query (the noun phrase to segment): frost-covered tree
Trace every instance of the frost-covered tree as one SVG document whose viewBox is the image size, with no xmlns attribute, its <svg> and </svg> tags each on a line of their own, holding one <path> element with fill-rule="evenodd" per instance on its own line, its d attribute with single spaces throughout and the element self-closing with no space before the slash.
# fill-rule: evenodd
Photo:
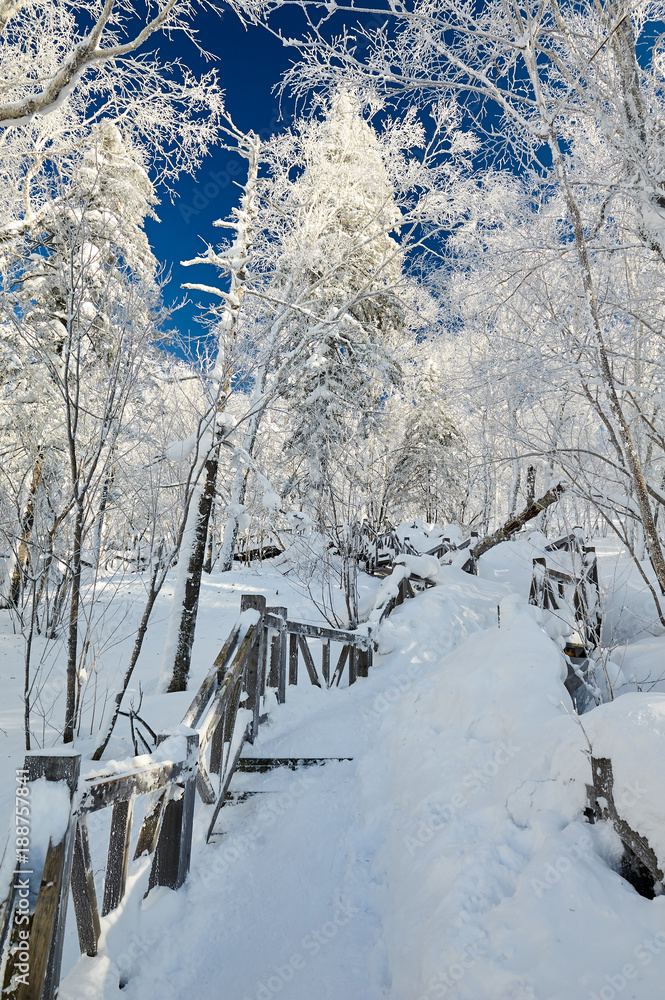
<svg viewBox="0 0 665 1000">
<path fill-rule="evenodd" d="M 302 136 L 303 172 L 287 192 L 281 203 L 287 223 L 280 240 L 279 267 L 286 281 L 299 295 L 299 303 L 285 331 L 292 349 L 306 343 L 309 351 L 301 366 L 290 371 L 281 394 L 290 404 L 292 427 L 286 450 L 303 458 L 298 487 L 313 502 L 331 492 L 336 471 L 344 467 L 345 452 L 355 437 L 369 433 L 379 414 L 381 395 L 399 376 L 392 343 L 405 327 L 401 246 L 396 236 L 401 217 L 377 137 L 361 114 L 358 102 L 345 90 L 334 96 L 323 120 L 312 123 Z"/>
<path fill-rule="evenodd" d="M 466 484 L 464 442 L 451 416 L 443 394 L 446 377 L 440 365 L 433 358 L 421 357 L 415 378 L 417 386 L 412 394 L 408 393 L 402 406 L 401 439 L 392 453 L 388 480 L 391 485 L 386 497 L 386 505 L 401 518 L 414 516 L 423 518 L 426 522 L 448 522 L 463 523 Z"/>
<path fill-rule="evenodd" d="M 59 187 L 61 172 L 70 172 L 85 145 L 92 146 L 101 121 L 114 121 L 159 182 L 172 183 L 182 171 L 192 173 L 218 137 L 224 99 L 214 70 L 198 78 L 180 61 L 165 62 L 158 50 L 146 51 L 159 32 L 174 30 L 197 44 L 194 23 L 195 7 L 187 0 L 168 0 L 137 5 L 120 0 L 73 5 L 59 0 L 31 0 L 24 4 L 11 0 L 0 9 L 0 75 L 3 84 L 0 102 L 0 129 L 3 153 L 0 165 L 0 242 L 6 263 L 10 263 L 15 237 L 37 230 L 62 193 Z"/>
<path fill-rule="evenodd" d="M 186 690 L 195 633 L 200 589 L 219 468 L 219 450 L 226 431 L 225 409 L 231 390 L 237 362 L 237 344 L 240 310 L 247 280 L 247 264 L 253 240 L 257 214 L 256 193 L 260 152 L 260 140 L 252 132 L 247 136 L 234 132 L 248 163 L 248 175 L 239 207 L 230 222 L 217 221 L 216 225 L 233 229 L 235 239 L 224 251 L 216 252 L 209 246 L 206 257 L 185 262 L 189 265 L 205 261 L 213 264 L 229 276 L 229 290 L 211 289 L 224 305 L 213 315 L 212 330 L 217 340 L 215 364 L 208 374 L 211 403 L 197 439 L 192 474 L 194 490 L 190 500 L 179 557 L 178 572 L 163 655 L 161 686 L 170 691 Z M 189 284 L 189 288 L 201 287 Z"/>
<path fill-rule="evenodd" d="M 385 121 L 376 131 L 364 116 L 359 100 L 343 88 L 311 118 L 301 120 L 262 148 L 263 162 L 256 187 L 256 215 L 239 320 L 243 334 L 237 342 L 244 351 L 244 382 L 253 381 L 240 433 L 233 437 L 237 466 L 222 549 L 224 568 L 229 568 L 239 518 L 243 519 L 248 476 L 260 476 L 253 454 L 262 417 L 269 406 L 281 415 L 274 447 L 282 450 L 281 461 L 271 461 L 271 479 L 278 488 L 284 505 L 300 506 L 339 544 L 346 545 L 345 523 L 365 516 L 368 500 L 368 457 L 385 416 L 385 399 L 400 380 L 400 359 L 415 330 L 431 319 L 432 305 L 404 272 L 406 251 L 417 260 L 431 235 L 447 224 L 454 212 L 447 189 L 453 175 L 460 173 L 472 146 L 459 132 L 459 118 L 448 107 L 437 107 L 430 141 L 416 115 Z M 227 275 L 234 243 L 215 251 L 210 249 L 195 262 L 211 262 Z M 187 286 L 225 299 L 229 290 L 199 284 Z M 264 485 L 263 493 L 274 510 L 275 493 Z M 444 144 L 450 155 L 444 163 L 440 155 Z"/>
<path fill-rule="evenodd" d="M 501 166 L 509 159 L 525 180 L 532 210 L 544 205 L 546 213 L 556 214 L 556 239 L 550 244 L 552 272 L 545 280 L 556 299 L 563 270 L 563 288 L 569 291 L 567 313 L 559 311 L 559 321 L 565 328 L 562 356 L 567 362 L 578 350 L 592 404 L 628 481 L 630 502 L 638 519 L 660 587 L 665 591 L 665 557 L 656 525 L 654 487 L 649 481 L 639 437 L 655 433 L 649 413 L 641 412 L 635 424 L 632 413 L 641 408 L 628 396 L 622 361 L 622 338 L 636 316 L 632 286 L 627 299 L 617 293 L 622 286 L 620 256 L 629 250 L 642 261 L 630 272 L 636 278 L 663 262 L 663 178 L 662 135 L 665 116 L 659 4 L 647 3 L 634 12 L 624 0 L 613 2 L 488 4 L 479 9 L 457 0 L 434 4 L 387 5 L 385 12 L 392 25 L 377 31 L 362 29 L 327 40 L 325 17 L 303 47 L 303 60 L 289 76 L 302 91 L 314 84 L 334 89 L 340 79 L 363 90 L 424 104 L 440 94 L 463 93 L 476 133 L 483 138 L 486 158 Z M 532 239 L 521 247 L 540 256 L 542 246 Z M 648 311 L 640 309 L 638 322 L 649 322 Z"/>
<path fill-rule="evenodd" d="M 2 350 L 10 356 L 11 366 L 3 388 L 4 432 L 11 440 L 15 456 L 27 471 L 17 477 L 19 506 L 25 509 L 15 530 L 15 560 L 10 597 L 16 597 L 16 571 L 23 573 L 27 564 L 37 496 L 41 490 L 48 546 L 41 565 L 41 583 L 47 587 L 50 573 L 58 570 L 62 594 L 68 594 L 67 700 L 64 739 L 70 741 L 73 735 L 79 666 L 79 619 L 84 547 L 94 525 L 104 515 L 104 491 L 110 489 L 114 455 L 127 403 L 134 388 L 149 341 L 156 337 L 155 319 L 159 295 L 154 279 L 156 265 L 142 228 L 156 201 L 152 184 L 126 148 L 114 124 L 101 128 L 97 144 L 86 152 L 62 184 L 61 196 L 38 237 L 25 248 L 31 251 L 14 271 L 8 303 L 14 305 L 3 330 Z M 28 484 L 27 499 L 22 499 L 21 480 Z"/>
</svg>

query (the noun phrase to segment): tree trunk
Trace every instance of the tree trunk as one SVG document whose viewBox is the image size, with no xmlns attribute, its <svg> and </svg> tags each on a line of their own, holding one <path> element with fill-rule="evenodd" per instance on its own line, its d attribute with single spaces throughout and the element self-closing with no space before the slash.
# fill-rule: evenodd
<svg viewBox="0 0 665 1000">
<path fill-rule="evenodd" d="M 102 555 L 102 538 L 104 519 L 115 476 L 115 465 L 106 476 L 104 480 L 95 529 L 94 548 L 94 556 L 96 565 L 98 566 Z"/>
<path fill-rule="evenodd" d="M 68 651 L 66 673 L 66 696 L 65 723 L 63 735 L 64 744 L 73 742 L 76 710 L 76 697 L 78 670 L 78 621 L 80 601 L 82 564 L 81 559 L 81 551 L 85 511 L 82 498 L 78 498 L 75 509 L 75 521 L 71 573 L 71 588 L 68 642 Z"/>
<path fill-rule="evenodd" d="M 12 572 L 8 600 L 10 607 L 18 607 L 21 595 L 25 567 L 29 558 L 29 544 L 35 517 L 36 494 L 40 483 L 43 469 L 44 457 L 39 453 L 33 467 L 28 500 L 21 522 L 21 527 L 14 565 Z"/>
<path fill-rule="evenodd" d="M 648 489 L 629 425 L 618 396 L 595 300 L 592 271 L 588 255 L 583 223 L 577 203 L 570 187 L 557 135 L 551 129 L 549 143 L 556 172 L 563 191 L 574 235 L 588 312 L 597 347 L 599 370 L 612 414 L 616 421 L 618 434 L 626 460 L 644 530 L 649 555 L 663 595 L 665 593 L 665 558 L 655 525 L 648 494 Z"/>
<path fill-rule="evenodd" d="M 506 540 L 524 525 L 558 500 L 567 489 L 565 484 L 560 483 L 538 499 L 529 504 L 521 513 L 505 522 L 503 526 L 493 533 L 480 541 L 471 551 L 471 555 L 476 559 L 484 553 L 501 542 Z"/>
<path fill-rule="evenodd" d="M 216 485 L 218 466 L 217 456 L 205 460 L 203 486 L 195 491 L 179 557 L 179 568 L 174 603 L 164 655 L 165 660 L 164 667 L 171 669 L 171 676 L 166 691 L 173 692 L 186 690 L 191 660 L 191 654 L 194 640 L 202 574 L 206 548 L 208 527 Z M 177 627 L 173 615 L 178 615 Z"/>
<path fill-rule="evenodd" d="M 230 571 L 233 565 L 233 558 L 238 536 L 238 515 L 235 511 L 238 507 L 244 504 L 249 470 L 248 465 L 243 465 L 237 468 L 230 504 L 233 512 L 228 514 L 220 552 L 220 565 L 223 572 Z M 247 429 L 243 443 L 243 450 L 250 460 L 253 454 L 259 427 L 264 410 L 260 403 L 265 391 L 267 375 L 267 367 L 263 365 L 257 374 L 252 403 L 254 410 L 249 420 Z"/>
</svg>

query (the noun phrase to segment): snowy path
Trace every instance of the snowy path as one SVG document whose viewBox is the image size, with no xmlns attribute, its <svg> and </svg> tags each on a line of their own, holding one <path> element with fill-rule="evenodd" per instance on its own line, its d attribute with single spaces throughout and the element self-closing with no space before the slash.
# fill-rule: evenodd
<svg viewBox="0 0 665 1000">
<path fill-rule="evenodd" d="M 197 815 L 197 838 L 188 885 L 177 894 L 163 889 L 147 910 L 140 905 L 146 871 L 135 875 L 122 908 L 106 920 L 100 950 L 107 958 L 83 959 L 62 986 L 61 1000 L 116 996 L 119 973 L 128 980 L 122 995 L 143 1000 L 179 1000 L 196 992 L 197 1000 L 261 1000 L 282 991 L 292 1000 L 336 999 L 377 1000 L 390 994 L 390 970 L 383 939 L 382 912 L 387 890 L 384 878 L 376 878 L 375 859 L 383 837 L 367 811 L 365 775 L 359 772 L 390 710 L 443 654 L 496 616 L 497 586 L 482 584 L 483 595 L 467 576 L 450 588 L 437 588 L 399 609 L 384 629 L 383 644 L 395 650 L 382 657 L 369 678 L 349 689 L 323 691 L 307 686 L 289 690 L 287 705 L 273 710 L 273 722 L 262 729 L 252 756 L 352 756 L 353 760 L 300 771 L 235 776 L 231 789 L 272 789 L 222 811 L 218 827 L 226 832 L 221 842 L 207 846 L 202 842 L 210 811 L 201 807 Z"/>
<path fill-rule="evenodd" d="M 280 994 L 292 1000 L 428 1000 L 441 996 L 466 1000 L 611 1000 L 618 992 L 635 1000 L 654 1000 L 661 995 L 662 962 L 643 957 L 665 949 L 665 896 L 650 902 L 637 895 L 608 865 L 618 857 L 613 831 L 580 823 L 588 765 L 579 729 L 565 710 L 561 654 L 536 621 L 538 613 L 499 585 L 449 570 L 442 584 L 400 607 L 382 628 L 382 656 L 368 678 L 349 689 L 323 691 L 307 686 L 289 690 L 287 705 L 276 708 L 250 755 L 350 757 L 354 760 L 302 771 L 236 776 L 232 789 L 266 790 L 221 812 L 222 842 L 206 847 L 202 841 L 210 810 L 200 807 L 191 875 L 183 891 L 153 893 L 148 908 L 140 906 L 146 872 L 137 874 L 122 909 L 106 921 L 102 959 L 82 959 L 63 985 L 60 1000 L 115 999 L 121 972 L 127 983 L 121 995 L 139 1000 L 267 1000 Z M 498 601 L 501 605 L 501 630 L 496 627 Z"/>
</svg>

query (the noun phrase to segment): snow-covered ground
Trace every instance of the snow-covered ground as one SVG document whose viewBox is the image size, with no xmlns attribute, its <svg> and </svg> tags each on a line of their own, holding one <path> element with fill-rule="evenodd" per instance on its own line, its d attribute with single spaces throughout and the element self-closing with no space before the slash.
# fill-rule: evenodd
<svg viewBox="0 0 665 1000">
<path fill-rule="evenodd" d="M 665 896 L 646 900 L 619 876 L 620 841 L 609 825 L 584 822 L 590 750 L 613 759 L 616 801 L 624 817 L 665 861 L 665 689 L 654 681 L 663 668 L 663 630 L 643 623 L 653 613 L 626 559 L 599 543 L 601 584 L 606 592 L 606 628 L 622 642 L 612 655 L 617 698 L 576 719 L 564 684 L 565 664 L 552 617 L 527 604 L 532 558 L 541 552 L 544 539 L 534 536 L 499 546 L 483 559 L 476 579 L 454 568 L 441 568 L 436 586 L 398 608 L 382 626 L 379 655 L 369 676 L 350 688 L 320 690 L 304 683 L 288 690 L 286 706 L 269 705 L 270 717 L 250 755 L 352 757 L 317 768 L 235 775 L 231 790 L 258 793 L 220 812 L 217 843 L 204 844 L 211 808 L 198 803 L 191 874 L 183 890 L 154 890 L 146 900 L 147 862 L 134 863 L 124 904 L 104 920 L 99 957 L 79 959 L 74 921 L 68 926 L 60 1000 L 91 998 L 268 1000 L 278 994 L 293 1000 L 421 1000 L 439 997 L 474 1000 L 657 1000 L 665 971 Z M 237 613 L 241 592 L 266 593 L 269 603 L 288 605 L 291 618 L 317 620 L 316 610 L 300 585 L 267 568 L 212 576 L 205 581 L 191 689 L 200 681 Z M 134 683 L 145 691 L 142 714 L 158 729 L 178 722 L 191 695 L 154 695 L 168 598 L 165 593 Z M 19 761 L 21 711 L 7 698 L 2 721 L 8 748 Z M 101 818 L 93 828 L 95 860 L 101 866 L 107 828 Z M 127 755 L 126 732 L 118 732 L 112 755 Z M 22 655 L 17 640 L 6 635 L 7 657 Z M 366 605 L 377 583 L 364 580 Z"/>
</svg>

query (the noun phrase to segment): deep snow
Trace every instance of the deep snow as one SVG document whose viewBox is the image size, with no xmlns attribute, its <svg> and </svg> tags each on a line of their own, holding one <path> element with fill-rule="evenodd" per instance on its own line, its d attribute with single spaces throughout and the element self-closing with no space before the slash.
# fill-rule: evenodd
<svg viewBox="0 0 665 1000">
<path fill-rule="evenodd" d="M 286 706 L 269 705 L 271 716 L 250 755 L 353 757 L 321 768 L 234 777 L 231 790 L 258 793 L 220 812 L 218 842 L 204 845 L 211 808 L 198 804 L 191 874 L 182 891 L 156 890 L 144 901 L 147 862 L 133 865 L 124 905 L 105 919 L 99 957 L 79 959 L 73 919 L 68 926 L 61 999 L 98 998 L 267 1000 L 279 994 L 293 1000 L 423 1000 L 441 996 L 469 1000 L 654 1000 L 661 996 L 665 959 L 665 897 L 645 900 L 617 874 L 620 851 L 617 835 L 605 824 L 584 823 L 585 783 L 590 780 L 587 738 L 595 754 L 612 757 L 616 800 L 625 816 L 665 861 L 665 696 L 657 690 L 636 692 L 633 681 L 618 688 L 619 697 L 576 720 L 563 682 L 566 667 L 551 619 L 526 604 L 531 559 L 543 542 L 535 537 L 503 545 L 482 560 L 480 578 L 444 567 L 435 587 L 405 603 L 382 625 L 379 655 L 369 677 L 349 689 L 288 688 Z M 314 619 L 317 615 L 306 594 L 281 574 L 269 569 L 211 576 L 204 589 L 192 691 L 201 679 L 234 619 L 242 592 L 266 592 L 271 603 L 288 605 L 291 617 Z M 158 696 L 160 623 L 158 614 L 136 682 L 146 691 L 142 713 L 158 728 L 178 722 L 192 694 Z M 623 628 L 623 665 L 639 663 L 648 644 L 653 671 L 665 640 L 654 634 L 638 636 L 639 654 L 633 655 L 626 615 L 635 619 L 647 609 L 640 592 L 621 616 L 607 580 L 633 578 L 611 550 L 600 558 L 609 601 L 611 629 Z M 96 867 L 101 867 L 108 825 L 100 815 L 93 828 Z M 126 734 L 117 734 L 114 756 L 127 756 Z M 365 581 L 364 602 L 369 605 L 377 582 Z"/>
</svg>

